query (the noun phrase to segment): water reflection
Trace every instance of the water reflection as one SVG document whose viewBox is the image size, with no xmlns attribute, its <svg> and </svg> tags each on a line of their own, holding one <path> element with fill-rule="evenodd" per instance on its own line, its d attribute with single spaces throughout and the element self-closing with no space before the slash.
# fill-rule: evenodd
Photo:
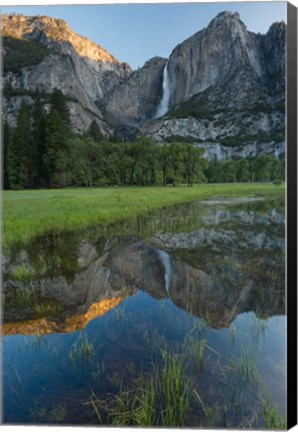
<svg viewBox="0 0 298 432">
<path fill-rule="evenodd" d="M 152 364 L 161 364 L 161 348 L 184 358 L 183 369 L 203 403 L 193 399 L 185 426 L 200 427 L 265 427 L 261 409 L 267 392 L 280 411 L 285 412 L 285 329 L 286 325 L 284 297 L 284 220 L 282 202 L 234 202 L 206 204 L 194 203 L 158 212 L 140 220 L 95 234 L 96 230 L 65 237 L 50 237 L 35 242 L 34 251 L 31 244 L 24 250 L 17 250 L 5 260 L 4 287 L 3 361 L 5 398 L 4 404 L 5 422 L 84 424 L 97 424 L 99 420 L 90 401 L 92 392 L 103 401 L 100 409 L 103 424 L 111 424 L 110 414 L 115 408 L 115 397 L 121 388 L 133 388 L 152 373 Z M 254 379 L 246 383 L 246 369 Z"/>
<path fill-rule="evenodd" d="M 107 240 L 100 251 L 95 244 L 87 241 L 79 242 L 71 250 L 70 262 L 75 262 L 76 271 L 70 281 L 68 272 L 63 275 L 56 271 L 56 266 L 48 267 L 42 276 L 38 272 L 38 266 L 32 270 L 33 276 L 27 285 L 22 281 L 6 280 L 6 298 L 4 334 L 21 331 L 22 325 L 10 325 L 10 321 L 25 321 L 34 319 L 37 299 L 45 299 L 48 305 L 52 301 L 53 307 L 45 307 L 42 315 L 28 325 L 24 324 L 27 335 L 30 328 L 39 328 L 43 327 L 44 331 L 72 331 L 76 322 L 77 328 L 83 328 L 92 319 L 132 295 L 139 289 L 158 299 L 169 297 L 174 304 L 195 316 L 205 319 L 213 328 L 228 327 L 239 313 L 246 311 L 254 311 L 261 317 L 283 314 L 284 310 L 284 261 L 283 254 L 284 246 L 282 214 L 274 209 L 267 215 L 261 215 L 252 211 L 238 211 L 217 209 L 201 217 L 206 226 L 190 232 L 166 233 L 157 233 L 145 241 L 132 237 L 115 237 Z M 23 300 L 17 298 L 21 283 L 26 306 L 20 316 L 20 304 Z M 45 319 L 49 320 L 48 328 Z"/>
</svg>

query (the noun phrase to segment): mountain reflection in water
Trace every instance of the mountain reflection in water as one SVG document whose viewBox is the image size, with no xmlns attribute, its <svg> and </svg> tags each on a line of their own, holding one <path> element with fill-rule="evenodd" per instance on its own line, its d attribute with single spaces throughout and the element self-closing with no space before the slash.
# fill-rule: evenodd
<svg viewBox="0 0 298 432">
<path fill-rule="evenodd" d="M 191 203 L 161 210 L 135 220 L 103 229 L 99 227 L 84 232 L 39 238 L 26 246 L 17 247 L 2 261 L 3 275 L 3 390 L 4 423 L 111 425 L 116 402 L 125 396 L 134 394 L 139 398 L 138 387 L 147 389 L 157 370 L 169 373 L 168 369 L 161 369 L 165 358 L 181 362 L 182 380 L 191 384 L 191 402 L 184 427 L 221 428 L 266 428 L 261 404 L 270 396 L 271 406 L 283 415 L 286 411 L 285 299 L 284 274 L 284 214 L 282 201 L 229 200 L 204 203 Z M 95 401 L 100 420 L 94 409 Z M 166 365 L 171 369 L 172 361 Z"/>
<path fill-rule="evenodd" d="M 209 326 L 216 328 L 228 327 L 238 314 L 247 311 L 253 311 L 263 318 L 284 313 L 284 261 L 283 257 L 284 241 L 283 235 L 284 225 L 283 214 L 274 209 L 265 216 L 252 211 L 238 211 L 227 209 L 216 209 L 213 213 L 203 216 L 203 227 L 190 232 L 166 233 L 159 232 L 145 241 L 135 237 L 117 237 L 106 240 L 101 255 L 90 241 L 81 241 L 77 248 L 77 267 L 73 280 L 69 283 L 65 277 L 52 275 L 35 280 L 33 285 L 24 287 L 29 292 L 37 287 L 40 298 L 52 300 L 63 307 L 63 311 L 56 317 L 47 314 L 34 320 L 29 305 L 19 318 L 15 306 L 5 308 L 3 334 L 31 333 L 68 332 L 84 328 L 89 321 L 113 308 L 126 298 L 141 290 L 158 299 L 170 298 L 174 304 L 192 315 L 206 320 Z M 11 287 L 13 283 L 9 280 L 4 291 L 9 299 Z"/>
</svg>

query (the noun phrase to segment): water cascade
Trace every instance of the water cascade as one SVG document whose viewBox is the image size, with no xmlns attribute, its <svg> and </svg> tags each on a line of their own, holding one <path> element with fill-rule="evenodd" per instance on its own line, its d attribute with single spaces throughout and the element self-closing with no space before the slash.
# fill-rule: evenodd
<svg viewBox="0 0 298 432">
<path fill-rule="evenodd" d="M 167 62 L 164 68 L 163 73 L 163 93 L 162 100 L 161 100 L 156 112 L 155 117 L 156 118 L 162 117 L 168 110 L 169 107 L 170 95 L 169 79 L 168 72 L 168 62 Z"/>
<path fill-rule="evenodd" d="M 279 159 L 279 153 L 277 147 L 274 152 L 274 155 L 275 159 Z"/>
<path fill-rule="evenodd" d="M 161 250 L 157 249 L 158 253 L 164 268 L 164 274 L 165 288 L 167 292 L 167 293 L 170 297 L 170 291 L 169 293 L 170 288 L 171 274 L 171 267 L 170 256 L 165 252 Z"/>
</svg>

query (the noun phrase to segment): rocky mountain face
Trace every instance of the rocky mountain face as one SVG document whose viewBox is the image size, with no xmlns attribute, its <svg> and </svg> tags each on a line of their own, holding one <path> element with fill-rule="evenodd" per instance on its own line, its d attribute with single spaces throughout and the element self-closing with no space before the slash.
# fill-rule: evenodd
<svg viewBox="0 0 298 432">
<path fill-rule="evenodd" d="M 244 157 L 266 153 L 278 155 L 284 151 L 285 57 L 285 42 L 286 28 L 284 23 L 274 23 L 266 35 L 254 34 L 248 31 L 237 13 L 223 12 L 213 19 L 207 28 L 200 31 L 174 49 L 168 61 L 168 71 L 171 96 L 167 115 L 158 121 L 150 122 L 142 126 L 141 131 L 159 142 L 176 138 L 189 139 L 197 145 L 205 148 L 208 156 L 223 159 L 235 156 Z"/>
<path fill-rule="evenodd" d="M 54 88 L 60 89 L 67 97 L 73 125 L 76 131 L 80 133 L 88 128 L 92 120 L 96 120 L 104 133 L 110 133 L 114 130 L 105 120 L 101 110 L 99 107 L 107 92 L 114 86 L 132 74 L 129 64 L 122 64 L 105 50 L 89 40 L 74 33 L 64 21 L 42 16 L 27 17 L 18 15 L 8 16 L 3 15 L 2 20 L 2 28 L 4 55 L 4 80 L 3 87 L 12 89 L 10 97 L 4 99 L 4 115 L 10 123 L 14 124 L 21 100 L 25 95 L 27 103 L 32 104 L 37 91 L 47 94 L 52 92 Z M 25 50 L 27 54 L 24 58 L 22 54 Z"/>
<path fill-rule="evenodd" d="M 222 12 L 213 19 L 208 26 L 175 47 L 168 59 L 156 57 L 146 62 L 142 68 L 132 71 L 129 65 L 120 63 L 106 51 L 87 39 L 73 33 L 64 21 L 45 17 L 2 16 L 2 33 L 4 37 L 4 88 L 10 89 L 4 103 L 4 116 L 13 125 L 22 99 L 26 98 L 28 103 L 33 103 L 37 91 L 49 93 L 57 86 L 67 97 L 75 130 L 80 133 L 86 130 L 93 119 L 97 121 L 103 132 L 108 134 L 114 131 L 132 136 L 141 133 L 161 143 L 174 140 L 187 141 L 204 148 L 207 157 L 220 159 L 251 156 L 270 153 L 276 156 L 284 152 L 285 130 L 285 53 L 286 27 L 284 23 L 274 23 L 265 35 L 250 33 L 237 13 Z M 158 107 L 163 97 L 165 67 L 167 67 L 167 89 L 170 95 L 167 112 L 161 118 L 156 118 Z M 19 52 L 25 49 L 30 53 L 25 60 Z"/>
<path fill-rule="evenodd" d="M 133 72 L 128 79 L 113 88 L 107 96 L 105 103 L 106 112 L 110 114 L 116 124 L 122 123 L 137 127 L 145 122 L 149 119 L 153 118 L 156 112 L 156 108 L 160 102 L 162 95 L 163 70 L 166 63 L 166 59 L 155 57 L 145 63 L 143 67 Z"/>
</svg>

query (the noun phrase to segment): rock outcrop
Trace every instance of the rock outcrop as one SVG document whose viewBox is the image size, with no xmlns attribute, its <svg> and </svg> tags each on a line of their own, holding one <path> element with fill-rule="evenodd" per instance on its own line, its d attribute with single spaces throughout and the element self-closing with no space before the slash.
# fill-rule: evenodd
<svg viewBox="0 0 298 432">
<path fill-rule="evenodd" d="M 10 98 L 5 98 L 3 107 L 4 115 L 12 125 L 15 123 L 18 110 L 25 90 L 27 102 L 33 104 L 37 92 L 49 94 L 56 88 L 61 90 L 68 98 L 72 123 L 76 132 L 81 133 L 88 128 L 92 120 L 96 120 L 104 133 L 112 133 L 113 129 L 105 120 L 100 107 L 105 96 L 113 87 L 132 73 L 130 66 L 125 63 L 121 63 L 105 50 L 88 39 L 74 33 L 64 21 L 42 16 L 27 17 L 18 15 L 12 16 L 2 15 L 2 28 L 4 55 L 4 77 L 3 88 L 13 88 Z M 26 50 L 28 54 L 25 62 L 19 54 L 20 50 Z"/>
<path fill-rule="evenodd" d="M 160 143 L 176 140 L 187 141 L 204 148 L 207 158 L 227 159 L 234 157 L 246 157 L 269 153 L 278 156 L 284 152 L 285 142 L 285 60 L 286 26 L 283 22 L 273 24 L 265 35 L 255 34 L 247 30 L 238 13 L 221 12 L 204 28 L 174 48 L 168 59 L 157 57 L 147 61 L 142 68 L 132 71 L 129 65 L 121 63 L 105 50 L 87 39 L 74 33 L 64 21 L 46 17 L 2 16 L 2 26 L 4 57 L 4 89 L 11 89 L 4 93 L 4 116 L 11 124 L 15 124 L 17 114 L 22 98 L 32 105 L 37 91 L 47 94 L 59 87 L 67 97 L 75 131 L 81 133 L 87 129 L 91 121 L 95 119 L 104 133 L 108 134 L 115 131 L 129 138 L 141 133 Z M 167 63 L 168 88 L 170 95 L 168 112 L 161 118 L 154 118 L 163 95 L 163 71 Z M 28 55 L 25 60 L 18 54 L 27 49 Z"/>
<path fill-rule="evenodd" d="M 133 72 L 128 79 L 112 89 L 107 96 L 105 103 L 106 112 L 116 125 L 120 123 L 132 126 L 138 126 L 154 116 L 162 95 L 162 87 L 163 69 L 167 60 L 159 57 L 155 57 L 145 63 L 143 67 Z"/>
<path fill-rule="evenodd" d="M 207 157 L 221 159 L 236 157 L 254 156 L 258 154 L 270 153 L 277 156 L 284 152 L 285 132 L 285 47 L 286 27 L 283 22 L 273 24 L 266 35 L 255 34 L 248 31 L 237 13 L 223 12 L 213 19 L 207 28 L 200 31 L 176 47 L 171 54 L 168 63 L 170 94 L 169 112 L 161 119 L 152 121 L 142 126 L 141 131 L 158 142 L 176 139 L 187 140 L 205 148 Z M 217 145 L 220 149 L 213 150 Z"/>
</svg>

